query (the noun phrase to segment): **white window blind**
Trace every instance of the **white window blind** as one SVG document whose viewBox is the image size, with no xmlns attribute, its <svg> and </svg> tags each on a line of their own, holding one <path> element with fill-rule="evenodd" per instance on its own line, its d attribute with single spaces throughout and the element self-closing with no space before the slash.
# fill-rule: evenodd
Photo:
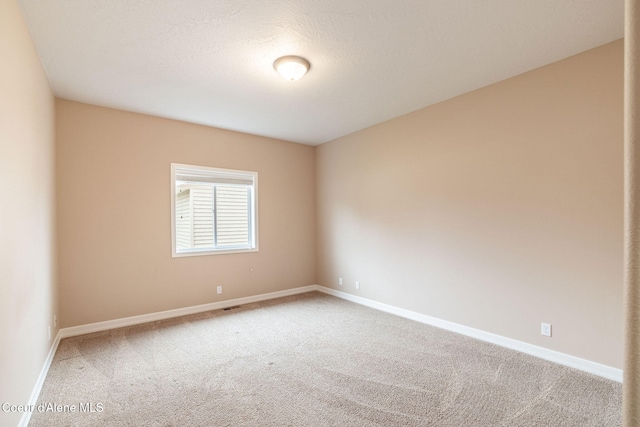
<svg viewBox="0 0 640 427">
<path fill-rule="evenodd" d="M 249 193 L 248 186 L 244 185 L 228 186 L 230 185 L 217 185 L 215 188 L 215 197 L 216 227 L 217 245 L 222 246 L 245 245 L 249 244 L 250 232 L 250 215 Z"/>
<path fill-rule="evenodd" d="M 257 250 L 256 198 L 257 186 L 257 173 L 178 164 L 172 164 L 172 234 L 173 256 L 197 255 L 249 251 Z"/>
</svg>

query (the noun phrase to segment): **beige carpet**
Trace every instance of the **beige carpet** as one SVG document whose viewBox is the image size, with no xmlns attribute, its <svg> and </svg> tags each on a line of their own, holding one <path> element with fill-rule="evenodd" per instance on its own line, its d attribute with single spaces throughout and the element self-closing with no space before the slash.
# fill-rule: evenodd
<svg viewBox="0 0 640 427">
<path fill-rule="evenodd" d="M 384 426 L 621 426 L 621 384 L 606 380 L 509 350 L 314 292 L 245 306 L 232 310 L 222 310 L 66 339 L 61 342 L 38 402 L 77 406 L 90 402 L 98 412 L 55 413 L 34 411 L 30 426 Z"/>
</svg>

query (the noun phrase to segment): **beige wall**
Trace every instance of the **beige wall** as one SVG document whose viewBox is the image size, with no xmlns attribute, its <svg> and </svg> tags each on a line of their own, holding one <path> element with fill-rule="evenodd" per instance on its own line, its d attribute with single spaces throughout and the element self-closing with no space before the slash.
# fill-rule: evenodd
<svg viewBox="0 0 640 427">
<path fill-rule="evenodd" d="M 60 293 L 62 326 L 66 327 L 283 290 L 315 283 L 315 153 L 313 147 L 67 101 L 56 100 L 57 178 Z M 259 172 L 259 253 L 171 258 L 170 213 L 170 166 L 172 162 Z M 216 285 L 223 285 L 223 295 L 216 295 Z"/>
<path fill-rule="evenodd" d="M 319 146 L 316 153 L 318 208 L 318 284 L 619 368 L 622 366 L 623 338 L 622 281 L 623 239 L 623 42 L 618 41 L 559 62 L 384 123 Z M 540 322 L 553 323 L 553 338 L 540 336 Z M 361 290 L 355 291 L 354 281 L 361 280 Z M 346 281 L 342 287 L 337 285 L 340 275 Z"/>
<path fill-rule="evenodd" d="M 52 326 L 53 315 L 56 311 L 57 294 L 55 276 L 54 189 L 54 98 L 15 0 L 0 0 L 0 192 L 2 199 L 0 209 L 0 403 L 27 404 L 52 342 L 48 337 L 47 327 Z M 21 414 L 0 412 L 0 425 L 17 425 Z M 55 337 L 56 330 L 52 327 L 51 337 Z"/>
<path fill-rule="evenodd" d="M 627 0 L 625 4 L 625 158 L 625 296 L 625 355 L 623 389 L 623 426 L 628 427 L 640 426 L 640 214 L 640 62 L 640 2 L 636 0 Z"/>
</svg>

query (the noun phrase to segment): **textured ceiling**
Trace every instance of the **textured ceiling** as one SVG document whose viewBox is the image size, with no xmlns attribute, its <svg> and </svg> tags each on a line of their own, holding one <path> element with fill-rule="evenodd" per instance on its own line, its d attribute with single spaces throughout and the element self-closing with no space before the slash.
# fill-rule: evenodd
<svg viewBox="0 0 640 427">
<path fill-rule="evenodd" d="M 18 0 L 56 96 L 82 102 L 160 116 L 313 145 L 327 141 L 623 37 L 624 0 L 195 0 Z M 309 74 L 297 82 L 286 81 L 275 72 L 271 64 L 279 55 L 304 55 L 312 63 Z"/>
</svg>

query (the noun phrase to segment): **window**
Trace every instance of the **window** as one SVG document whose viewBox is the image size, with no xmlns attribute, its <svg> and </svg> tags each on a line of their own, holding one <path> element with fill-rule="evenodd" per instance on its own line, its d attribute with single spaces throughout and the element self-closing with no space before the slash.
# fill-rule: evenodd
<svg viewBox="0 0 640 427">
<path fill-rule="evenodd" d="M 257 173 L 180 164 L 171 164 L 171 191 L 172 253 L 173 257 L 257 251 Z"/>
</svg>

